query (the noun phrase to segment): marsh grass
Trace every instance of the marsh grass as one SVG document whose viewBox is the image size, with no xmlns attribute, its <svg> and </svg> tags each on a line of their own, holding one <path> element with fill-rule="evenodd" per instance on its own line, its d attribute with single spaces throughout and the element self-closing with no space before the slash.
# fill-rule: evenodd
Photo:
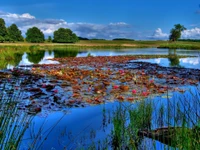
<svg viewBox="0 0 200 150">
<path fill-rule="evenodd" d="M 149 98 L 145 100 L 132 104 L 122 103 L 119 102 L 119 106 L 114 110 L 112 118 L 112 129 L 110 134 L 105 138 L 110 142 L 103 142 L 100 144 L 109 149 L 123 150 L 128 149 L 184 149 L 193 150 L 200 149 L 200 109 L 200 87 L 194 87 L 183 94 L 179 93 L 174 93 L 172 98 L 168 93 L 166 98 L 162 98 L 162 96 L 158 96 L 156 99 Z M 141 131 L 144 131 L 147 135 L 141 135 Z M 93 142 L 93 149 L 97 148 L 97 143 L 96 146 Z"/>
<path fill-rule="evenodd" d="M 8 85 L 4 84 L 2 90 L 1 88 L 0 97 L 0 110 L 1 108 L 0 117 L 0 149 L 5 150 L 13 150 L 18 149 L 18 147 L 20 143 L 24 133 L 28 127 L 28 123 L 30 122 L 31 118 L 32 117 L 28 116 L 24 113 L 17 109 L 17 101 L 20 100 L 20 93 L 15 91 L 13 87 L 10 87 L 8 91 L 3 88 Z"/>
<path fill-rule="evenodd" d="M 42 149 L 42 147 L 44 143 L 48 138 L 51 133 L 59 123 L 64 117 L 67 114 L 65 113 L 56 121 L 51 125 L 53 126 L 48 126 L 48 128 L 46 128 L 47 120 L 44 119 L 44 122 L 39 126 L 36 127 L 40 129 L 36 131 L 35 132 L 33 120 L 35 116 L 33 115 L 28 114 L 26 110 L 22 109 L 22 110 L 18 108 L 19 104 L 22 100 L 24 92 L 19 89 L 14 88 L 17 86 L 20 87 L 22 82 L 18 79 L 12 81 L 9 79 L 0 79 L 0 132 L 0 149 L 3 150 L 17 150 L 23 148 L 25 142 L 25 146 L 27 150 L 35 150 Z M 24 134 L 28 131 L 31 135 L 29 139 L 25 139 Z"/>
<path fill-rule="evenodd" d="M 3 51 L 5 50 L 0 50 L 0 69 L 2 69 L 7 68 L 5 67 L 9 64 L 14 66 L 18 65 L 18 64 L 20 61 L 22 57 L 23 53 L 24 52 L 18 51 L 20 52 L 16 51 L 16 52 L 9 50 Z"/>
<path fill-rule="evenodd" d="M 159 45 L 157 48 L 162 48 L 177 49 L 185 49 L 196 50 L 200 50 L 200 44 L 197 42 L 175 42 L 173 43 L 167 43 Z"/>
</svg>

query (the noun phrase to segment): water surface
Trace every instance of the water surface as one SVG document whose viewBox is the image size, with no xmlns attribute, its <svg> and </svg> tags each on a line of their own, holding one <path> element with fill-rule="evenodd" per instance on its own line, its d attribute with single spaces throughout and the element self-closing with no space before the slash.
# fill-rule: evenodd
<svg viewBox="0 0 200 150">
<path fill-rule="evenodd" d="M 29 148 L 34 139 L 38 138 L 35 147 L 42 149 L 61 149 L 68 148 L 75 149 L 79 146 L 87 146 L 91 144 L 91 141 L 96 141 L 103 139 L 109 135 L 110 131 L 113 127 L 111 123 L 112 120 L 113 110 L 119 106 L 123 104 L 119 102 L 111 102 L 109 103 L 94 106 L 90 106 L 82 108 L 69 108 L 64 111 L 42 112 L 36 115 L 30 123 L 30 127 L 26 131 L 23 138 L 20 149 L 24 150 Z M 67 56 L 76 57 L 99 56 L 108 56 L 131 55 L 172 55 L 177 56 L 173 59 L 162 58 L 152 59 L 147 59 L 135 60 L 140 61 L 154 63 L 158 64 L 162 66 L 171 67 L 182 67 L 187 68 L 200 69 L 200 59 L 199 55 L 200 51 L 194 50 L 174 50 L 151 48 L 145 49 L 134 49 L 112 50 L 91 50 L 79 52 L 77 51 L 60 51 L 56 50 L 52 51 L 47 50 L 45 51 L 25 52 L 21 55 L 17 55 L 15 63 L 7 62 L 6 68 L 12 68 L 18 66 L 24 65 L 41 64 L 58 64 L 59 62 L 50 59 L 61 57 L 69 57 Z M 156 108 L 162 105 L 167 103 L 168 99 L 162 95 L 158 96 L 150 97 L 155 103 Z M 164 145 L 156 141 L 156 149 L 164 149 Z M 193 58 L 179 58 L 178 55 L 197 56 Z M 176 95 L 170 94 L 170 99 L 176 99 Z M 127 101 L 122 105 L 130 105 Z M 155 123 L 153 128 L 159 127 Z M 196 104 L 191 102 L 190 107 Z M 154 113 L 158 113 L 155 108 Z M 90 136 L 94 134 L 96 136 Z M 146 142 L 149 143 L 148 139 Z M 131 105 L 135 105 L 134 103 Z M 85 143 L 86 145 L 82 144 Z"/>
<path fill-rule="evenodd" d="M 11 64 L 8 61 L 7 65 L 7 69 L 22 65 L 43 64 L 58 64 L 59 62 L 51 60 L 48 59 L 51 59 L 61 57 L 69 57 L 67 56 L 74 57 L 87 57 L 88 55 L 93 56 L 110 56 L 131 55 L 173 55 L 176 57 L 173 59 L 161 58 L 153 59 L 149 59 L 137 60 L 140 61 L 148 62 L 152 63 L 156 63 L 162 66 L 170 67 L 171 66 L 181 67 L 190 68 L 200 69 L 200 51 L 196 50 L 187 50 L 179 49 L 177 50 L 153 48 L 147 48 L 145 49 L 132 49 L 112 50 L 92 50 L 77 52 L 79 51 L 66 51 L 62 50 L 47 51 L 49 50 L 43 51 L 37 51 L 33 53 L 26 53 L 26 52 L 21 56 L 21 60 L 17 55 L 19 61 L 15 66 Z M 180 55 L 191 56 L 197 56 L 193 58 L 187 57 L 189 58 L 181 58 L 177 57 Z"/>
</svg>

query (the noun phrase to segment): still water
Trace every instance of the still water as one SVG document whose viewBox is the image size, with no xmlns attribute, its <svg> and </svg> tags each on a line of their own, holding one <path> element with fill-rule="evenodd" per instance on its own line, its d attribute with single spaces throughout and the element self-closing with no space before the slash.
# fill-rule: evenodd
<svg viewBox="0 0 200 150">
<path fill-rule="evenodd" d="M 110 135 L 110 132 L 114 125 L 111 124 L 113 112 L 117 107 L 122 104 L 119 102 L 110 102 L 108 103 L 94 106 L 90 106 L 82 108 L 70 108 L 64 111 L 60 111 L 42 112 L 36 115 L 30 123 L 29 127 L 24 134 L 20 148 L 22 150 L 26 150 L 30 148 L 41 149 L 57 150 L 62 149 L 76 149 L 82 147 L 86 147 L 91 145 L 91 141 L 96 142 L 104 139 Z M 126 49 L 118 51 L 114 50 L 91 50 L 79 52 L 77 51 L 72 52 L 70 51 L 60 51 L 56 50 L 52 51 L 38 51 L 30 53 L 25 52 L 22 54 L 17 56 L 15 63 L 6 62 L 6 68 L 9 69 L 19 66 L 23 65 L 42 64 L 58 64 L 59 62 L 50 59 L 61 57 L 66 57 L 70 56 L 75 57 L 98 56 L 107 56 L 130 55 L 173 55 L 177 56 L 176 61 L 165 58 L 150 59 L 136 60 L 138 61 L 149 62 L 158 64 L 162 66 L 171 67 L 175 66 L 187 68 L 200 69 L 200 51 L 194 50 L 173 50 L 150 48 L 145 49 Z M 162 104 L 166 102 L 166 98 L 161 96 L 155 96 L 150 99 L 153 100 L 160 106 Z M 159 149 L 163 149 L 166 147 L 159 142 L 155 142 L 155 145 L 149 145 L 149 149 L 154 148 Z M 193 58 L 178 58 L 178 55 L 197 56 Z M 175 99 L 173 98 L 176 97 L 176 92 L 175 95 L 170 94 L 171 99 Z M 147 143 L 151 142 L 147 139 L 145 139 Z M 125 105 L 129 105 L 129 103 L 124 103 Z M 31 143 L 35 143 L 34 145 L 30 145 Z M 37 140 L 34 142 L 35 138 Z"/>
<path fill-rule="evenodd" d="M 149 62 L 159 64 L 159 65 L 168 67 L 173 66 L 188 68 L 200 69 L 200 51 L 196 50 L 181 50 L 183 49 L 173 50 L 162 49 L 152 48 L 148 48 L 146 49 L 127 49 L 118 51 L 114 50 L 91 50 L 79 52 L 77 51 L 72 52 L 70 51 L 61 51 L 57 50 L 51 51 L 45 50 L 47 51 L 37 51 L 33 53 L 28 53 L 24 52 L 24 53 L 21 57 L 21 59 L 18 58 L 19 62 L 14 66 L 14 65 L 8 63 L 6 67 L 8 69 L 12 68 L 16 66 L 24 65 L 41 64 L 58 64 L 59 62 L 51 60 L 50 59 L 61 57 L 66 57 L 70 56 L 75 57 L 87 57 L 88 55 L 93 56 L 109 56 L 130 55 L 173 55 L 177 57 L 175 60 L 171 60 L 166 58 L 148 59 L 138 60 L 137 61 Z M 197 56 L 193 58 L 178 58 L 178 55 L 195 56 Z"/>
</svg>

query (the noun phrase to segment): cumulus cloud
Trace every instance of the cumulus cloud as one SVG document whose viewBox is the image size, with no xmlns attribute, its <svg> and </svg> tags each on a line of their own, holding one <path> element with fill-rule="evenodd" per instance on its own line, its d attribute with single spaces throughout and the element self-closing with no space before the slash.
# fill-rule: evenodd
<svg viewBox="0 0 200 150">
<path fill-rule="evenodd" d="M 200 64 L 200 59 L 198 58 L 182 58 L 179 60 L 183 63 L 188 64 L 196 65 Z"/>
<path fill-rule="evenodd" d="M 182 32 L 182 36 L 181 37 L 185 39 L 200 39 L 200 28 L 198 28 L 196 27 L 191 29 L 185 30 Z"/>
<path fill-rule="evenodd" d="M 21 14 L 9 13 L 0 11 L 0 17 L 3 18 L 5 18 L 3 19 L 7 22 L 5 23 L 11 24 L 11 23 L 23 21 L 28 20 L 33 20 L 36 18 L 28 13 Z"/>
<path fill-rule="evenodd" d="M 103 38 L 107 39 L 118 38 L 133 38 L 133 33 L 130 25 L 124 22 L 111 23 L 107 24 L 96 24 L 92 23 L 76 22 L 66 22 L 65 20 L 61 19 L 38 19 L 34 16 L 28 13 L 20 14 L 9 13 L 0 11 L 0 18 L 3 18 L 6 22 L 7 26 L 13 23 L 17 24 L 20 30 L 22 31 L 23 35 L 26 33 L 27 29 L 32 27 L 35 26 L 41 29 L 46 36 L 51 35 L 52 35 L 54 31 L 61 27 L 65 28 L 69 28 L 79 36 L 90 38 Z"/>
<path fill-rule="evenodd" d="M 152 36 L 148 36 L 148 38 L 158 40 L 163 40 L 168 39 L 169 35 L 170 34 L 164 33 L 163 32 L 161 28 L 157 28 L 154 32 Z"/>
</svg>

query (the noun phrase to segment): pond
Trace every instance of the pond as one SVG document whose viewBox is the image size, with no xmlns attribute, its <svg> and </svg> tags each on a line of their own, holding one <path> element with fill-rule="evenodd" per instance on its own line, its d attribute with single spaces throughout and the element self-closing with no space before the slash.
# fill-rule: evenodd
<svg viewBox="0 0 200 150">
<path fill-rule="evenodd" d="M 27 113 L 26 108 L 31 115 L 30 104 L 38 107 L 50 99 L 54 103 L 50 103 L 46 105 L 34 115 L 28 117 L 27 121 L 29 125 L 24 129 L 22 139 L 20 139 L 20 145 L 19 149 L 25 150 L 30 149 L 73 149 L 88 148 L 95 149 L 94 147 L 102 149 L 106 148 L 112 149 L 114 144 L 109 141 L 113 134 L 111 130 L 115 129 L 115 122 L 113 126 L 113 121 L 119 111 L 123 114 L 125 120 L 127 118 L 128 107 L 139 108 L 143 100 L 147 104 L 151 103 L 153 107 L 151 123 L 151 128 L 155 129 L 173 124 L 180 127 L 183 124 L 181 116 L 182 112 L 186 113 L 189 121 L 187 127 L 192 128 L 199 123 L 200 111 L 199 79 L 200 63 L 200 51 L 194 50 L 173 50 L 150 48 L 145 49 L 133 49 L 111 50 L 98 50 L 76 51 L 53 50 L 26 52 L 17 55 L 13 62 L 4 62 L 3 70 L 6 71 L 17 67 L 30 70 L 33 65 L 35 73 L 44 70 L 43 77 L 33 77 L 27 73 L 27 76 L 18 77 L 10 82 L 7 88 L 2 79 L 0 88 L 8 90 L 10 86 L 15 86 L 14 94 L 18 95 L 17 91 L 19 86 L 24 85 L 24 91 L 20 92 L 21 99 L 18 105 L 21 114 Z M 157 79 L 151 71 L 154 69 L 159 71 L 159 75 L 165 76 L 165 70 L 168 70 L 167 75 L 170 76 L 170 73 L 177 74 L 187 84 L 174 84 L 171 80 L 174 76 L 169 77 L 169 82 L 171 90 L 159 94 L 155 93 L 149 96 L 143 95 L 142 100 L 131 102 L 124 100 L 125 95 L 130 95 L 135 94 L 136 90 L 131 93 L 123 89 L 130 83 L 124 83 L 123 88 L 113 85 L 114 89 L 120 88 L 123 92 L 122 95 L 112 98 L 112 86 L 108 87 L 106 92 L 110 93 L 103 98 L 107 99 L 102 103 L 96 104 L 88 102 L 86 103 L 72 103 L 73 97 L 64 107 L 62 101 L 66 103 L 66 99 L 70 99 L 71 91 L 71 87 L 63 88 L 68 83 L 62 79 L 55 79 L 45 74 L 44 68 L 38 68 L 33 64 L 46 64 L 48 68 L 48 64 L 60 65 L 60 58 L 69 57 L 81 57 L 89 58 L 89 63 L 94 57 L 103 56 L 122 56 L 124 55 L 173 55 L 173 58 L 156 58 L 131 60 L 124 64 L 113 64 L 114 67 L 112 71 L 119 77 L 130 74 L 141 73 L 140 70 L 147 70 L 148 74 L 152 74 L 151 78 L 148 77 L 150 81 L 154 81 L 160 84 L 160 88 L 165 88 L 165 86 L 161 87 L 166 81 L 162 77 Z M 148 138 L 144 138 L 140 144 L 139 149 L 144 149 L 148 147 L 150 149 L 163 149 L 168 146 L 158 141 L 153 141 Z M 47 90 L 47 86 L 51 84 L 57 84 L 51 90 Z M 189 73 L 192 78 L 188 78 L 181 74 L 184 72 Z M 82 59 L 78 64 L 78 58 L 76 63 L 80 66 L 85 63 Z M 126 124 L 131 122 L 131 118 L 129 118 Z M 115 84 L 120 84 L 115 78 Z M 184 58 L 179 58 L 180 55 L 184 55 Z M 169 106 L 173 109 L 168 112 Z M 87 98 L 92 94 L 88 92 Z M 4 92 L 2 98 L 7 96 Z M 33 80 L 33 83 L 28 82 L 28 80 Z M 140 89 L 146 88 L 140 85 Z M 101 91 L 97 88 L 97 94 Z M 137 94 L 139 100 L 142 97 Z M 198 81 L 194 84 L 192 80 Z M 100 70 L 98 74 L 103 74 Z M 173 119 L 168 116 L 174 116 Z M 88 73 L 84 71 L 80 73 Z M 40 95 L 40 93 L 48 95 Z M 89 66 L 93 69 L 94 66 Z M 124 69 L 118 72 L 121 68 Z M 66 61 L 70 63 L 71 60 Z M 134 71 L 132 73 L 131 67 Z M 125 68 L 128 69 L 127 73 Z M 178 106 L 177 110 L 174 109 Z M 178 70 L 177 72 L 173 70 Z"/>
<path fill-rule="evenodd" d="M 170 50 L 155 48 L 147 48 L 145 49 L 132 49 L 112 50 L 97 50 L 77 51 L 65 51 L 61 50 L 47 51 L 49 50 L 44 51 L 28 52 L 30 53 L 24 52 L 21 56 L 17 55 L 15 57 L 15 66 L 11 63 L 7 62 L 7 66 L 3 67 L 9 69 L 10 69 L 16 66 L 24 65 L 41 64 L 57 64 L 60 62 L 49 60 L 50 59 L 64 57 L 70 57 L 68 56 L 75 57 L 87 57 L 88 55 L 95 56 L 110 56 L 131 55 L 173 55 L 177 56 L 173 59 L 162 58 L 152 59 L 142 59 L 142 61 L 147 62 L 156 63 L 162 66 L 167 66 L 165 67 L 174 66 L 189 68 L 193 68 L 200 69 L 200 61 L 199 54 L 200 56 L 200 51 L 196 50 L 186 50 L 182 49 L 174 50 L 168 49 Z M 193 56 L 197 56 L 197 57 L 193 58 L 178 58 L 179 55 Z M 139 61 L 141 60 L 136 60 Z"/>
</svg>

